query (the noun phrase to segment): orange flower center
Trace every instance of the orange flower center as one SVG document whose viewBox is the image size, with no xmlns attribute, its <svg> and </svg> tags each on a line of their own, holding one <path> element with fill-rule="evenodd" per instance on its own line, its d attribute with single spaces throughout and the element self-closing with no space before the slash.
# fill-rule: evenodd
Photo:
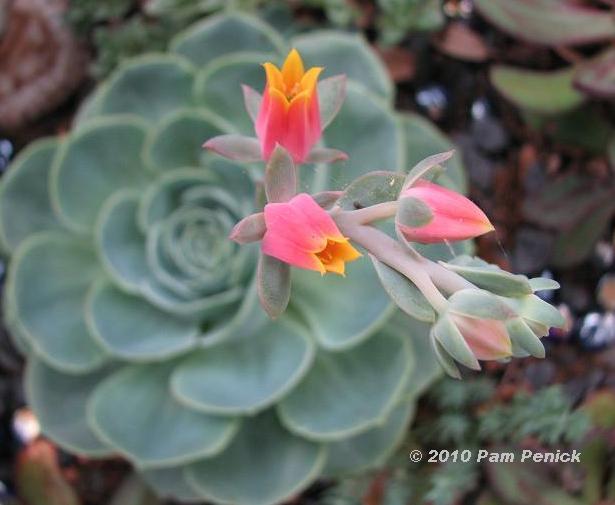
<svg viewBox="0 0 615 505">
<path fill-rule="evenodd" d="M 345 274 L 345 262 L 354 260 L 360 257 L 362 255 L 346 240 L 343 241 L 327 239 L 327 243 L 323 249 L 315 254 L 321 265 L 322 266 L 321 273 L 331 272 L 343 275 Z"/>
</svg>

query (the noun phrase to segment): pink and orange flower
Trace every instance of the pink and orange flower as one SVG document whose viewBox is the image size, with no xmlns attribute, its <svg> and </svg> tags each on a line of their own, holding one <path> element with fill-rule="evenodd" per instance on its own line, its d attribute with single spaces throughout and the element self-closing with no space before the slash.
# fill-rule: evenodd
<svg viewBox="0 0 615 505">
<path fill-rule="evenodd" d="M 277 144 L 283 146 L 291 155 L 296 163 L 304 163 L 311 149 L 320 139 L 322 132 L 317 86 L 317 81 L 323 67 L 313 67 L 306 71 L 300 55 L 294 48 L 288 55 L 281 70 L 271 62 L 264 63 L 267 80 L 255 126 L 256 133 L 260 143 L 263 159 L 268 160 Z"/>
<path fill-rule="evenodd" d="M 345 275 L 345 262 L 351 262 L 362 256 L 341 233 L 331 216 L 317 204 L 309 194 L 301 193 L 284 203 L 268 203 L 264 209 L 266 229 L 262 242 L 262 252 L 278 259 L 295 267 L 317 271 L 323 275 L 328 272 Z"/>
</svg>

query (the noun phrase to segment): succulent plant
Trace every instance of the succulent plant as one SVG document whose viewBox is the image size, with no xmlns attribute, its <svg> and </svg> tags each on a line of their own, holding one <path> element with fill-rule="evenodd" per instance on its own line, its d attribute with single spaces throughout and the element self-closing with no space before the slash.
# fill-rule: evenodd
<svg viewBox="0 0 615 505">
<path fill-rule="evenodd" d="M 262 61 L 279 61 L 291 45 L 261 20 L 238 14 L 207 18 L 176 37 L 167 53 L 146 55 L 126 62 L 88 98 L 68 136 L 37 141 L 19 154 L 0 185 L 0 239 L 11 264 L 2 309 L 16 343 L 27 356 L 26 387 L 29 401 L 46 435 L 68 450 L 93 457 L 124 455 L 160 495 L 186 501 L 203 500 L 244 505 L 277 503 L 300 491 L 320 476 L 352 472 L 378 465 L 397 445 L 412 415 L 416 396 L 441 372 L 427 347 L 429 326 L 395 311 L 368 260 L 353 262 L 345 278 L 293 271 L 293 296 L 287 313 L 273 322 L 258 307 L 254 279 L 257 250 L 226 239 L 234 223 L 259 207 L 256 165 L 244 168 L 201 150 L 202 140 L 224 133 L 252 134 L 252 125 L 240 99 L 240 83 L 263 88 Z M 348 77 L 346 102 L 324 136 L 324 143 L 345 150 L 351 162 L 302 171 L 301 188 L 311 192 L 342 188 L 368 170 L 402 171 L 427 154 L 450 149 L 450 142 L 423 118 L 392 111 L 393 88 L 385 70 L 361 37 L 321 30 L 291 40 L 308 62 L 326 66 L 325 74 L 345 73 Z M 438 181 L 460 190 L 464 187 L 463 169 L 454 161 Z M 448 259 L 448 248 L 436 244 L 424 248 L 433 258 Z"/>
</svg>

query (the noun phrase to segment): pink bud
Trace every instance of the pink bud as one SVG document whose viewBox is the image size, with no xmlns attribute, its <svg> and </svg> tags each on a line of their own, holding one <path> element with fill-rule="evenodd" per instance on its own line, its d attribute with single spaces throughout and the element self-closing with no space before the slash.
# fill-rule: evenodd
<svg viewBox="0 0 615 505">
<path fill-rule="evenodd" d="M 512 352 L 511 342 L 503 322 L 489 319 L 480 319 L 454 314 L 450 315 L 472 351 L 478 360 L 494 360 L 506 358 L 511 356 Z"/>
<path fill-rule="evenodd" d="M 460 194 L 433 183 L 421 180 L 403 192 L 399 197 L 414 197 L 425 203 L 432 213 L 432 218 L 425 226 L 411 227 L 398 222 L 397 226 L 406 239 L 413 242 L 428 243 L 437 243 L 445 240 L 456 241 L 470 239 L 494 230 L 493 226 L 482 210 L 466 197 Z"/>
</svg>

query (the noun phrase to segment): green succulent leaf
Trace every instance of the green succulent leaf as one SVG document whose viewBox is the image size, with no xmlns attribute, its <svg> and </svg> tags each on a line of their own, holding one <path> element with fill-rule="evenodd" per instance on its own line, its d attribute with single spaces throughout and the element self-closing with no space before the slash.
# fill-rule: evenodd
<svg viewBox="0 0 615 505">
<path fill-rule="evenodd" d="M 292 284 L 293 289 L 290 306 L 296 310 L 306 322 L 313 336 L 323 348 L 333 350 L 347 349 L 366 339 L 387 320 L 390 314 L 391 304 L 385 292 L 379 288 L 377 275 L 368 261 L 361 259 L 346 265 L 346 277 L 330 274 L 321 277 L 317 272 L 293 269 Z M 370 287 L 375 285 L 377 289 Z"/>
<path fill-rule="evenodd" d="M 161 55 L 148 55 L 132 59 L 124 63 L 105 86 L 103 95 L 100 99 L 99 112 L 104 115 L 115 114 L 133 114 L 149 121 L 159 120 L 169 113 L 181 108 L 193 106 L 192 90 L 195 77 L 195 70 L 189 62 L 178 56 L 159 54 Z"/>
<path fill-rule="evenodd" d="M 370 255 L 373 265 L 385 290 L 397 306 L 408 315 L 421 321 L 430 322 L 435 322 L 435 313 L 433 309 L 422 294 L 410 280 L 385 264 L 377 260 L 374 256 Z"/>
<path fill-rule="evenodd" d="M 202 498 L 188 483 L 185 477 L 186 466 L 179 466 L 157 469 L 142 470 L 140 474 L 148 486 L 154 490 L 158 496 L 168 499 L 173 499 L 185 503 L 202 503 Z"/>
<path fill-rule="evenodd" d="M 149 182 L 150 177 L 144 168 L 141 156 L 146 131 L 144 123 L 134 118 L 120 117 L 99 119 L 91 122 L 71 135 L 65 142 L 56 157 L 52 169 L 50 182 L 52 203 L 64 223 L 71 229 L 81 233 L 90 233 L 95 223 L 98 213 L 104 202 L 114 191 L 125 188 L 142 189 Z"/>
<path fill-rule="evenodd" d="M 96 227 L 96 242 L 98 253 L 107 272 L 111 276 L 118 286 L 129 292 L 135 293 L 140 292 L 140 286 L 146 283 L 149 275 L 145 254 L 145 236 L 137 224 L 137 213 L 139 202 L 139 194 L 132 191 L 118 191 L 109 198 L 101 210 Z"/>
<path fill-rule="evenodd" d="M 86 321 L 92 334 L 106 351 L 115 357 L 136 362 L 163 360 L 184 352 L 197 345 L 200 332 L 199 324 L 192 320 L 181 319 L 171 314 L 163 312 L 140 297 L 120 291 L 108 282 L 103 281 L 93 285 L 88 294 L 86 305 Z"/>
<path fill-rule="evenodd" d="M 382 331 L 391 333 L 408 340 L 411 347 L 413 359 L 413 366 L 402 398 L 407 401 L 415 400 L 438 378 L 442 375 L 442 369 L 433 353 L 430 336 L 431 324 L 410 317 L 400 311 L 396 311 Z"/>
<path fill-rule="evenodd" d="M 273 412 L 268 411 L 243 423 L 241 429 L 227 449 L 218 456 L 195 463 L 186 469 L 186 477 L 190 485 L 204 498 L 220 503 L 243 505 L 268 505 L 283 502 L 302 490 L 321 472 L 326 456 L 325 448 L 291 434 L 282 427 Z"/>
<path fill-rule="evenodd" d="M 498 91 L 517 106 L 528 110 L 545 114 L 560 114 L 580 106 L 584 100 L 583 95 L 573 88 L 574 68 L 566 69 L 548 72 L 529 70 L 501 65 L 497 65 L 491 68 L 490 77 L 492 83 Z"/>
<path fill-rule="evenodd" d="M 292 432 L 312 440 L 333 441 L 362 433 L 384 422 L 403 392 L 411 369 L 410 347 L 405 340 L 389 334 L 373 338 L 344 352 L 320 352 L 308 374 L 294 390 L 279 403 L 279 411 L 283 424 Z"/>
<path fill-rule="evenodd" d="M 504 296 L 521 296 L 532 293 L 532 287 L 530 282 L 525 276 L 521 275 L 512 274 L 494 266 L 463 266 L 450 263 L 440 262 L 444 267 L 457 273 L 477 286 L 490 292 Z"/>
<path fill-rule="evenodd" d="M 172 391 L 179 401 L 197 410 L 214 414 L 253 414 L 263 410 L 279 400 L 305 376 L 312 362 L 314 354 L 314 344 L 294 327 L 284 323 L 267 321 L 256 328 L 252 318 L 251 323 L 240 332 L 235 331 L 233 339 L 192 355 L 184 360 L 176 369 L 172 378 Z"/>
<path fill-rule="evenodd" d="M 184 464 L 219 453 L 227 446 L 237 431 L 238 425 L 237 419 L 205 415 L 183 407 L 170 395 L 169 382 L 174 362 L 160 364 L 138 365 L 128 365 L 113 374 L 100 384 L 93 394 L 88 407 L 88 417 L 95 432 L 99 437 L 130 459 L 139 467 L 148 469 Z"/>
<path fill-rule="evenodd" d="M 230 14 L 210 17 L 178 35 L 171 43 L 171 50 L 189 59 L 195 66 L 202 67 L 223 56 L 249 51 L 275 54 L 284 52 L 286 44 L 270 26 L 254 17 L 235 12 Z"/>
<path fill-rule="evenodd" d="M 327 190 L 342 189 L 357 178 L 371 171 L 378 170 L 398 171 L 404 166 L 403 137 L 397 119 L 384 101 L 355 82 L 349 81 L 346 99 L 335 121 L 325 130 L 323 138 L 326 145 L 334 147 L 346 153 L 350 161 L 337 163 L 333 165 L 319 166 L 313 174 L 311 185 L 312 193 Z M 351 129 L 347 125 L 361 125 L 361 129 Z M 378 149 L 373 148 L 377 145 Z"/>
<path fill-rule="evenodd" d="M 414 403 L 404 402 L 397 406 L 392 412 L 385 423 L 364 433 L 338 442 L 334 442 L 327 445 L 327 462 L 323 471 L 325 476 L 340 476 L 359 473 L 375 468 L 384 464 L 404 438 L 409 423 L 414 413 Z"/>
<path fill-rule="evenodd" d="M 276 59 L 275 55 L 264 53 L 245 52 L 221 57 L 209 63 L 199 74 L 195 83 L 194 94 L 199 105 L 204 106 L 217 115 L 231 121 L 235 128 L 236 132 L 246 135 L 254 135 L 254 127 L 250 116 L 243 101 L 238 99 L 242 84 L 257 89 L 263 89 L 265 84 L 265 72 L 262 66 L 264 62 Z"/>
<path fill-rule="evenodd" d="M 48 189 L 50 165 L 60 143 L 55 139 L 44 139 L 33 143 L 21 152 L 11 165 L 11 169 L 2 179 L 0 186 L 0 244 L 5 251 L 13 252 L 22 241 L 33 234 L 40 231 L 61 229 L 61 225 L 54 214 L 51 205 Z"/>
<path fill-rule="evenodd" d="M 44 434 L 56 442 L 76 453 L 90 457 L 105 457 L 114 453 L 114 449 L 104 443 L 93 432 L 87 422 L 86 415 L 86 405 L 93 390 L 105 376 L 108 370 L 85 374 L 74 375 L 62 373 L 50 367 L 37 357 L 32 357 L 28 362 L 25 375 L 25 388 L 29 404 L 42 426 Z"/>
<path fill-rule="evenodd" d="M 203 150 L 202 145 L 206 140 L 231 130 L 233 128 L 227 122 L 205 110 L 189 110 L 183 109 L 170 114 L 153 129 L 148 136 L 145 147 L 145 158 L 149 166 L 160 172 L 172 170 L 181 167 L 197 167 L 204 164 L 212 155 Z"/>
<path fill-rule="evenodd" d="M 89 334 L 82 309 L 86 294 L 91 284 L 101 273 L 95 253 L 90 245 L 60 232 L 46 232 L 32 236 L 20 245 L 12 259 L 11 271 L 7 288 L 14 302 L 15 316 L 37 354 L 48 363 L 61 370 L 76 373 L 83 373 L 100 367 L 107 359 L 107 355 L 96 341 Z"/>
<path fill-rule="evenodd" d="M 389 102 L 393 99 L 393 88 L 383 64 L 361 36 L 332 31 L 318 30 L 296 37 L 291 43 L 301 54 L 307 67 L 316 66 L 321 66 L 325 68 L 324 77 L 331 76 L 331 71 L 335 74 L 345 74 L 349 79 L 360 83 L 372 92 Z M 337 147 L 342 147 L 335 144 L 331 144 Z"/>
</svg>

